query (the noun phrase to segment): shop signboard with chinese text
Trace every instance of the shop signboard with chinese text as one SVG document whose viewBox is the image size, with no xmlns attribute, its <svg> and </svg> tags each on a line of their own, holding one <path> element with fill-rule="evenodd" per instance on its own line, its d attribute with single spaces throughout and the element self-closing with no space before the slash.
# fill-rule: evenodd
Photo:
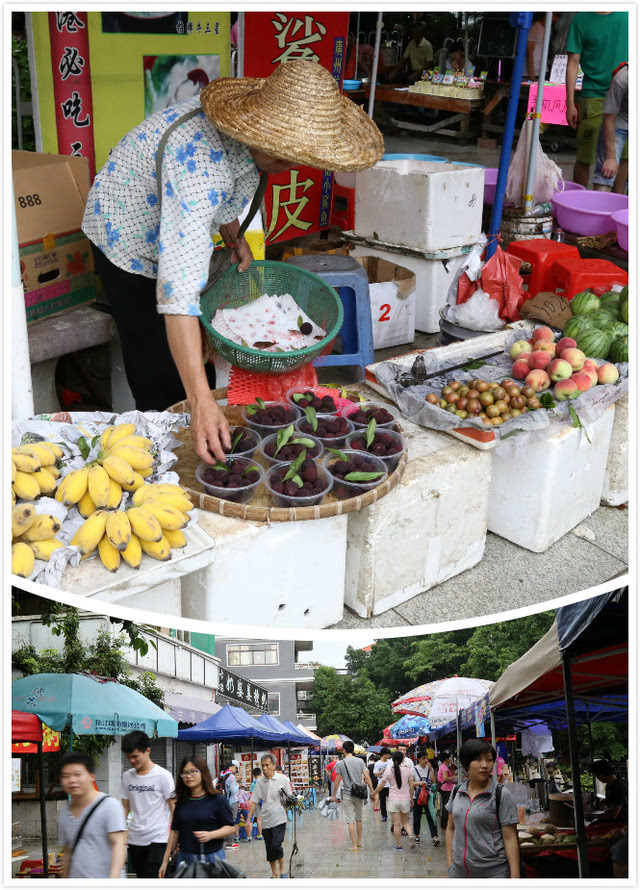
<svg viewBox="0 0 640 890">
<path fill-rule="evenodd" d="M 219 683 L 218 694 L 243 706 L 251 707 L 268 713 L 268 693 L 266 689 L 226 669 L 221 667 L 219 671 Z"/>
<path fill-rule="evenodd" d="M 298 60 L 318 62 L 328 69 L 341 88 L 349 19 L 349 12 L 245 12 L 244 73 L 246 77 L 267 77 L 280 63 Z M 291 239 L 329 228 L 333 174 L 306 166 L 299 166 L 285 173 L 270 177 L 268 190 L 265 198 L 267 221 L 265 228 L 267 244 Z"/>
</svg>

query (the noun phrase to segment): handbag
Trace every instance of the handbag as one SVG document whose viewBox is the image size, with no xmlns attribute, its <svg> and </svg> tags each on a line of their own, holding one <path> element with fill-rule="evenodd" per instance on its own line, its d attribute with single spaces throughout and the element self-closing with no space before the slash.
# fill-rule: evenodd
<svg viewBox="0 0 640 890">
<path fill-rule="evenodd" d="M 429 801 L 429 791 L 426 785 L 421 787 L 417 799 L 417 804 L 421 806 L 427 806 Z"/>
<path fill-rule="evenodd" d="M 361 783 L 352 783 L 350 789 L 351 797 L 359 799 L 367 799 L 368 795 L 366 785 Z"/>
<path fill-rule="evenodd" d="M 225 860 L 215 859 L 211 862 L 205 859 L 204 849 L 204 845 L 200 844 L 200 858 L 194 859 L 190 862 L 181 861 L 172 877 L 178 879 L 199 879 L 206 878 L 211 879 L 246 878 L 246 874 L 236 867 L 226 862 Z"/>
</svg>

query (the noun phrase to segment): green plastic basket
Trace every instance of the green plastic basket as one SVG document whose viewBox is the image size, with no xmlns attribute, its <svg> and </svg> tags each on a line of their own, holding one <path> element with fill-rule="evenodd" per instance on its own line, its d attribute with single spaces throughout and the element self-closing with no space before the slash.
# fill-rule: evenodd
<svg viewBox="0 0 640 890">
<path fill-rule="evenodd" d="M 343 324 L 343 305 L 336 291 L 315 274 L 290 264 L 271 261 L 253 261 L 249 269 L 242 273 L 237 273 L 237 265 L 233 266 L 200 297 L 201 320 L 209 345 L 235 367 L 259 373 L 278 374 L 291 371 L 313 360 L 331 345 Z M 265 352 L 232 342 L 213 329 L 210 322 L 218 309 L 240 307 L 260 297 L 265 293 L 281 295 L 290 294 L 302 310 L 319 326 L 327 332 L 325 337 L 314 346 L 287 352 Z"/>
</svg>

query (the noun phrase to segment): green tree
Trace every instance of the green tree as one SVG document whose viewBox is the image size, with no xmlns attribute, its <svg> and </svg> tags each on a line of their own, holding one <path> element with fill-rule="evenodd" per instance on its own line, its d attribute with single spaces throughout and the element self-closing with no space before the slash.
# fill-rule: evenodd
<svg viewBox="0 0 640 890">
<path fill-rule="evenodd" d="M 400 637 L 378 640 L 374 646 L 367 652 L 349 646 L 346 654 L 346 664 L 351 673 L 358 676 L 367 675 L 377 688 L 389 690 L 389 701 L 393 700 L 407 690 L 407 679 L 405 663 L 415 648 L 415 638 Z"/>
<path fill-rule="evenodd" d="M 366 741 L 373 744 L 384 727 L 393 721 L 388 690 L 377 688 L 370 678 L 365 675 L 355 677 L 348 675 L 340 675 L 335 668 L 323 666 L 316 673 L 314 681 L 312 705 L 316 714 L 318 735 L 324 736 L 335 733 L 345 734 L 358 743 Z"/>
<path fill-rule="evenodd" d="M 162 707 L 164 692 L 157 684 L 154 673 L 146 672 L 139 677 L 132 675 L 125 653 L 130 641 L 122 634 L 114 639 L 107 630 L 101 630 L 90 644 L 86 644 L 80 639 L 79 632 L 80 624 L 78 610 L 68 606 L 64 615 L 58 615 L 60 635 L 65 639 L 62 651 L 51 649 L 38 650 L 32 645 L 25 645 L 15 650 L 12 655 L 12 668 L 26 676 L 41 673 L 59 673 L 86 672 L 114 679 L 124 685 L 137 691 L 158 705 Z M 101 752 L 115 741 L 115 737 L 102 735 L 74 736 L 73 749 L 86 752 L 95 761 Z M 68 751 L 70 746 L 70 734 L 68 729 L 61 734 L 61 751 Z"/>
</svg>

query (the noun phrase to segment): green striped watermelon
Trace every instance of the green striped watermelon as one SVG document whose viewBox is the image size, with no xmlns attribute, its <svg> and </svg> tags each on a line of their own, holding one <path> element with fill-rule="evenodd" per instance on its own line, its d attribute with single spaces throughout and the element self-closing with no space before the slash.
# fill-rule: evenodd
<svg viewBox="0 0 640 890">
<path fill-rule="evenodd" d="M 620 308 L 620 316 L 623 322 L 628 323 L 628 294 L 621 297 Z"/>
<path fill-rule="evenodd" d="M 598 330 L 604 330 L 611 326 L 613 323 L 617 321 L 617 313 L 615 315 L 610 312 L 602 309 L 589 313 L 588 317 L 591 323 L 592 327 Z"/>
<path fill-rule="evenodd" d="M 617 364 L 623 362 L 628 362 L 628 337 L 619 337 L 612 343 L 608 356 L 609 360 Z"/>
<path fill-rule="evenodd" d="M 579 333 L 586 330 L 591 330 L 592 326 L 589 320 L 590 316 L 586 315 L 580 315 L 571 318 L 566 324 L 563 331 L 564 336 L 576 340 Z"/>
<path fill-rule="evenodd" d="M 570 306 L 573 316 L 586 315 L 600 308 L 599 298 L 591 291 L 587 290 L 576 294 L 570 302 Z"/>
<path fill-rule="evenodd" d="M 621 299 L 627 299 L 628 297 L 628 286 L 629 285 L 625 284 L 622 289 L 620 293 Z"/>
<path fill-rule="evenodd" d="M 615 340 L 621 337 L 627 337 L 629 332 L 628 325 L 621 321 L 617 321 L 604 330 L 605 332 L 611 336 Z"/>
<path fill-rule="evenodd" d="M 600 299 L 600 308 L 615 314 L 618 317 L 621 298 L 619 293 L 615 292 L 609 292 L 602 295 Z"/>
<path fill-rule="evenodd" d="M 606 333 L 593 329 L 581 332 L 576 339 L 578 349 L 582 350 L 587 357 L 596 358 L 607 358 L 611 344 L 611 339 Z"/>
</svg>

